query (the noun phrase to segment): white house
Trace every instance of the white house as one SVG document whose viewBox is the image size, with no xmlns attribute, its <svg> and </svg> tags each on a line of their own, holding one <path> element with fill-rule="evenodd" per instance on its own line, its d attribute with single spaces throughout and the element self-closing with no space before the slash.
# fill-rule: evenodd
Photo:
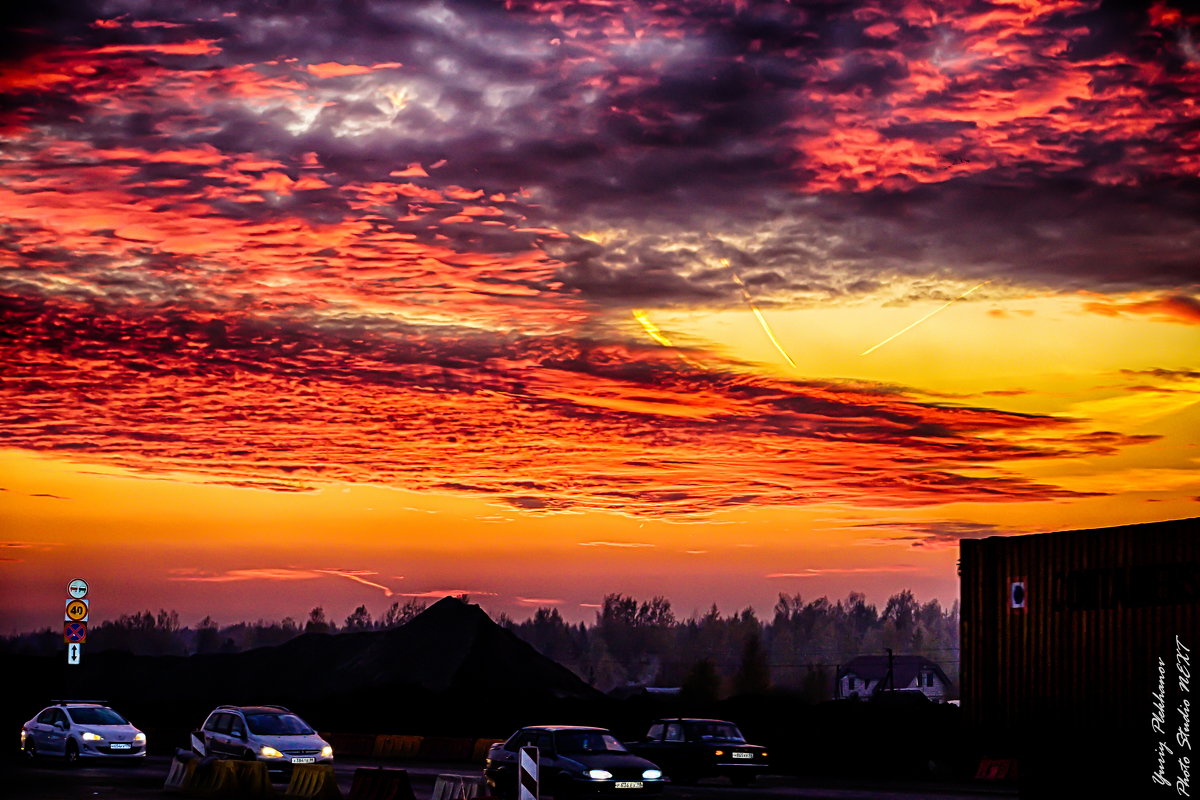
<svg viewBox="0 0 1200 800">
<path fill-rule="evenodd" d="M 951 683 L 939 665 L 923 656 L 909 655 L 897 655 L 890 657 L 891 673 L 889 677 L 889 655 L 865 655 L 856 657 L 838 668 L 835 696 L 841 698 L 858 697 L 868 699 L 881 689 L 918 690 L 932 701 L 940 703 L 945 701 Z"/>
</svg>

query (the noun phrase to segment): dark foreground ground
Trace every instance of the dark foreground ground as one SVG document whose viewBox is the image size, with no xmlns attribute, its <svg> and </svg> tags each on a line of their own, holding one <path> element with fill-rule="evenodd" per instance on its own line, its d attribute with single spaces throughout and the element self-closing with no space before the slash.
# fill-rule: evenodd
<svg viewBox="0 0 1200 800">
<path fill-rule="evenodd" d="M 134 800 L 179 797 L 162 789 L 171 759 L 160 756 L 151 756 L 139 764 L 86 765 L 72 770 L 52 761 L 29 764 L 11 756 L 0 761 L 4 774 L 3 796 L 15 800 Z M 964 784 L 898 783 L 815 780 L 767 775 L 757 785 L 746 788 L 735 788 L 721 780 L 706 781 L 696 786 L 680 787 L 668 786 L 663 796 L 667 800 L 744 800 L 748 798 L 793 798 L 839 800 L 917 800 L 922 797 L 943 800 L 975 800 L 1016 797 L 1016 791 L 1004 787 Z M 399 764 L 386 766 L 407 769 L 417 800 L 430 800 L 438 774 L 478 775 L 480 771 L 459 765 Z M 373 761 L 340 761 L 335 768 L 339 789 L 348 796 L 356 768 L 380 766 Z"/>
</svg>

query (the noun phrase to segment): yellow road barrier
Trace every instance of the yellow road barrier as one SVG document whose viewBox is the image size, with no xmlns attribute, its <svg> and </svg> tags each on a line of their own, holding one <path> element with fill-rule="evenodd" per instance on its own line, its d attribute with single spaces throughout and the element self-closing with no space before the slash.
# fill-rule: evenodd
<svg viewBox="0 0 1200 800">
<path fill-rule="evenodd" d="M 336 783 L 333 766 L 329 764 L 302 764 L 294 766 L 291 780 L 284 794 L 286 797 L 303 798 L 310 800 L 340 800 L 341 794 Z"/>
<path fill-rule="evenodd" d="M 231 797 L 237 795 L 239 786 L 234 762 L 223 760 L 201 760 L 196 766 L 190 783 L 184 791 L 189 796 L 210 798 L 223 797 Z"/>
<path fill-rule="evenodd" d="M 274 791 L 266 764 L 259 761 L 234 761 L 229 763 L 233 764 L 238 790 L 238 796 L 248 798 L 274 797 Z"/>
</svg>

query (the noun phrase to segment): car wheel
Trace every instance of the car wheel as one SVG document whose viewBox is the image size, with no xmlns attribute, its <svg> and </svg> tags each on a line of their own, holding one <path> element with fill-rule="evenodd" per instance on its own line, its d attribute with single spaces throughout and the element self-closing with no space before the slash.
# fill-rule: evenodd
<svg viewBox="0 0 1200 800">
<path fill-rule="evenodd" d="M 27 761 L 32 762 L 37 760 L 38 756 L 34 742 L 30 739 L 26 744 L 22 751 Z"/>
<path fill-rule="evenodd" d="M 80 755 L 78 746 L 74 740 L 68 740 L 65 750 L 65 757 L 67 765 L 71 767 L 78 766 Z"/>
</svg>

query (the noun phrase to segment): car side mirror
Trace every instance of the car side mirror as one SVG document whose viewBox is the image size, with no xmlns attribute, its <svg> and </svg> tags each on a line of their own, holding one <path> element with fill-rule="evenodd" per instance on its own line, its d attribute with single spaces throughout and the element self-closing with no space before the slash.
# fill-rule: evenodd
<svg viewBox="0 0 1200 800">
<path fill-rule="evenodd" d="M 232 730 L 231 735 L 236 738 L 244 739 L 246 735 L 244 731 L 240 730 Z"/>
</svg>

